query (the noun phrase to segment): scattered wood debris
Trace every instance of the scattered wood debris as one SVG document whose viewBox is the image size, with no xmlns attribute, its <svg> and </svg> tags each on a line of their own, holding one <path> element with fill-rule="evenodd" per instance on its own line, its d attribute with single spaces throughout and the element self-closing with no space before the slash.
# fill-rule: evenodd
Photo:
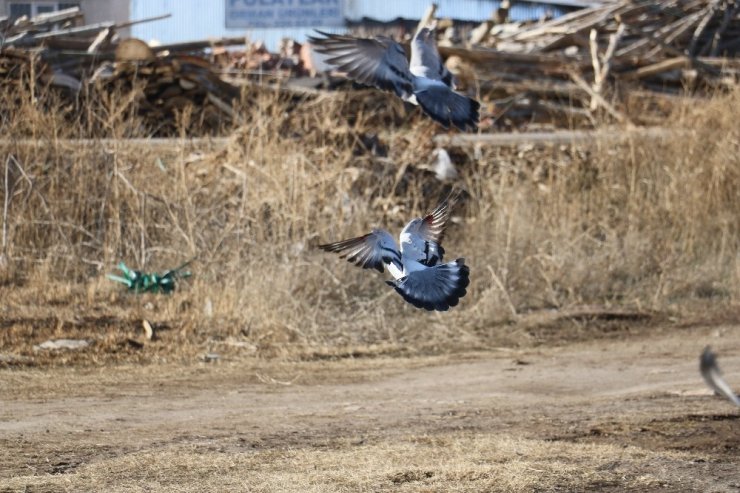
<svg viewBox="0 0 740 493">
<path fill-rule="evenodd" d="M 90 342 L 86 340 L 70 339 L 56 339 L 54 340 L 48 340 L 38 345 L 34 345 L 34 350 L 57 350 L 61 349 L 72 350 L 84 349 L 90 345 Z"/>
<path fill-rule="evenodd" d="M 559 113 L 570 118 L 591 119 L 599 111 L 624 124 L 631 120 L 622 107 L 628 88 L 660 94 L 679 95 L 695 90 L 723 88 L 736 84 L 740 77 L 740 13 L 737 0 L 623 0 L 576 11 L 558 18 L 535 24 L 502 24 L 487 20 L 485 35 L 479 32 L 469 46 L 440 47 L 440 52 L 452 62 L 451 70 L 473 80 L 502 113 L 513 119 L 534 119 L 541 113 Z"/>
<path fill-rule="evenodd" d="M 509 1 L 493 12 L 490 19 L 476 26 L 447 19 L 437 19 L 440 52 L 463 90 L 475 92 L 484 105 L 480 129 L 519 129 L 544 125 L 553 128 L 593 126 L 605 120 L 622 124 L 659 124 L 679 96 L 705 94 L 735 85 L 740 79 L 740 0 L 621 0 L 575 11 L 558 18 L 526 23 L 507 23 Z M 310 47 L 286 38 L 277 53 L 270 53 L 262 43 L 250 43 L 239 37 L 151 46 L 138 39 L 120 39 L 119 30 L 137 23 L 154 21 L 167 16 L 137 20 L 121 24 L 110 22 L 84 25 L 82 12 L 77 7 L 14 21 L 0 20 L 0 87 L 16 86 L 33 80 L 36 86 L 57 88 L 76 104 L 117 90 L 131 95 L 131 109 L 144 118 L 153 136 L 174 136 L 176 118 L 188 107 L 201 135 L 219 133 L 225 123 L 242 120 L 232 107 L 245 84 L 274 86 L 298 96 L 310 98 L 338 88 L 352 91 L 356 86 L 321 72 L 328 70 L 311 53 Z M 377 35 L 384 25 L 369 21 L 349 27 L 359 35 L 369 28 Z M 415 23 L 388 23 L 390 31 L 412 35 Z M 647 105 L 656 109 L 653 114 L 642 111 Z M 23 91 L 7 91 L 19 99 Z M 435 10 L 427 12 L 431 23 Z"/>
<path fill-rule="evenodd" d="M 41 15 L 30 19 L 23 17 L 11 23 L 6 19 L 0 22 L 0 71 L 3 80 L 0 85 L 29 87 L 36 86 L 57 88 L 78 105 L 87 98 L 114 91 L 131 95 L 131 110 L 144 117 L 154 135 L 172 134 L 177 113 L 192 107 L 191 118 L 204 127 L 216 129 L 236 117 L 231 104 L 240 96 L 240 89 L 222 79 L 218 73 L 218 67 L 202 54 L 202 49 L 244 43 L 244 38 L 231 38 L 156 46 L 151 46 L 135 38 L 121 39 L 116 31 L 137 23 L 155 21 L 169 16 L 160 16 L 119 24 L 108 22 L 86 25 L 81 24 L 83 14 L 77 6 L 69 9 Z"/>
</svg>

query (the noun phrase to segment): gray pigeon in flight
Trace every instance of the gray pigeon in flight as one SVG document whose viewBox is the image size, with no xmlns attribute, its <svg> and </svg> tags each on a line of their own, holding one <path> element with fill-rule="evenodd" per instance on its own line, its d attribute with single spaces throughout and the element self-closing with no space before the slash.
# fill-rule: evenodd
<svg viewBox="0 0 740 493">
<path fill-rule="evenodd" d="M 725 397 L 737 406 L 740 406 L 740 398 L 732 390 L 722 377 L 719 367 L 716 360 L 716 356 L 711 350 L 708 345 L 704 350 L 700 358 L 700 372 L 708 386 L 718 394 Z"/>
<path fill-rule="evenodd" d="M 394 93 L 404 100 L 421 106 L 425 113 L 446 128 L 452 125 L 464 131 L 468 129 L 476 130 L 479 119 L 480 102 L 453 91 L 453 76 L 444 65 L 437 50 L 434 29 L 424 27 L 418 31 L 411 42 L 411 56 L 410 63 L 404 48 L 389 37 L 360 38 L 317 31 L 323 38 L 309 37 L 317 52 L 331 56 L 325 62 L 335 67 L 357 82 Z"/>
<path fill-rule="evenodd" d="M 400 250 L 390 232 L 380 229 L 373 229 L 371 233 L 358 237 L 318 246 L 323 250 L 338 253 L 352 263 L 365 269 L 373 268 L 381 272 L 386 267 L 393 277 L 394 281 L 385 281 L 392 287 L 408 302 L 416 307 L 431 310 L 445 311 L 458 304 L 460 298 L 464 297 L 469 283 L 469 270 L 462 257 L 448 263 L 442 263 L 444 252 L 441 243 L 450 213 L 451 199 L 445 199 L 426 217 L 413 219 L 405 226 L 400 235 Z"/>
</svg>

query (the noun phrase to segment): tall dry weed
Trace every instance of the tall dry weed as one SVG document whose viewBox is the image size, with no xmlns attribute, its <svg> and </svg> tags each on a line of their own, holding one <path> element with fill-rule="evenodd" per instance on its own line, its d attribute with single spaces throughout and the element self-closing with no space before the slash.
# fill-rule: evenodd
<svg viewBox="0 0 740 493">
<path fill-rule="evenodd" d="M 299 100 L 276 91 L 250 94 L 241 110 L 244 125 L 235 124 L 226 142 L 187 141 L 193 116 L 184 111 L 178 118 L 182 137 L 164 146 L 128 141 L 124 138 L 148 135 L 123 93 L 87 110 L 98 115 L 105 135 L 116 139 L 74 143 L 65 138 L 90 135 L 88 124 L 71 125 L 64 109 L 39 108 L 31 98 L 4 120 L 0 205 L 4 204 L 3 233 L 4 277 L 8 283 L 67 283 L 93 286 L 92 298 L 104 303 L 119 287 L 100 280 L 121 260 L 142 270 L 165 270 L 193 256 L 195 277 L 172 297 L 158 299 L 159 316 L 182 329 L 215 337 L 239 336 L 278 352 L 295 344 L 309 347 L 414 341 L 420 346 L 452 343 L 482 344 L 481 334 L 528 311 L 584 304 L 606 304 L 667 311 L 689 299 L 736 305 L 740 296 L 740 131 L 735 123 L 740 90 L 679 110 L 667 125 L 677 130 L 676 137 L 646 138 L 636 134 L 619 144 L 596 140 L 588 145 L 450 150 L 462 176 L 455 185 L 466 192 L 445 242 L 450 256 L 464 256 L 471 267 L 471 286 L 460 306 L 445 314 L 429 314 L 407 305 L 386 286 L 378 273 L 362 271 L 315 248 L 318 243 L 360 234 L 377 225 L 399 230 L 406 220 L 431 208 L 449 190 L 420 165 L 431 163 L 432 135 L 440 130 L 421 118 L 404 125 L 403 106 L 381 107 L 375 98 L 360 103 L 345 96 Z M 134 296 L 117 299 L 122 308 L 139 303 Z"/>
</svg>

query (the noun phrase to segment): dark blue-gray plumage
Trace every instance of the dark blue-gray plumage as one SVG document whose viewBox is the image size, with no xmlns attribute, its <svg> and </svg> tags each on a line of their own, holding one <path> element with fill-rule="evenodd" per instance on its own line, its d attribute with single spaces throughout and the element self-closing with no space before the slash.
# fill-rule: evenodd
<svg viewBox="0 0 740 493">
<path fill-rule="evenodd" d="M 394 276 L 394 281 L 387 281 L 406 301 L 417 307 L 432 310 L 445 311 L 459 303 L 459 299 L 465 296 L 469 280 L 469 269 L 462 257 L 452 262 L 442 263 L 445 252 L 441 245 L 451 208 L 451 200 L 444 200 L 431 212 L 422 218 L 415 218 L 406 225 L 400 235 L 400 249 L 389 232 L 378 228 L 365 235 L 319 246 L 323 250 L 336 253 L 350 262 L 365 269 L 372 268 L 382 271 L 386 268 Z"/>
<path fill-rule="evenodd" d="M 421 106 L 425 113 L 446 128 L 454 126 L 464 131 L 477 129 L 480 105 L 476 100 L 453 91 L 453 76 L 444 65 L 438 52 L 433 29 L 421 28 L 411 42 L 411 58 L 410 63 L 403 46 L 388 37 L 361 38 L 317 32 L 324 37 L 308 37 L 317 52 L 328 55 L 327 63 L 346 73 L 349 78 L 361 83 L 394 93 L 404 100 Z"/>
</svg>

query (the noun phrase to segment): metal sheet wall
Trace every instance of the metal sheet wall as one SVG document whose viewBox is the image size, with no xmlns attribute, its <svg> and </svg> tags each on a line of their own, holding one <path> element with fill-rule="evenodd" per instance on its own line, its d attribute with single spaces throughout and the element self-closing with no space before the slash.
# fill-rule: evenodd
<svg viewBox="0 0 740 493">
<path fill-rule="evenodd" d="M 395 2 L 364 0 L 345 0 L 345 16 L 353 20 L 357 20 L 363 17 L 368 17 L 380 20 L 388 20 L 398 17 L 413 19 L 421 17 L 431 3 L 431 0 L 396 0 Z M 481 21 L 490 17 L 493 10 L 500 6 L 501 0 L 435 0 L 438 6 L 437 16 L 442 18 L 447 17 L 463 20 L 470 20 Z M 548 10 L 556 14 L 565 12 L 556 6 L 513 0 L 510 12 L 512 21 L 537 19 Z"/>
<path fill-rule="evenodd" d="M 132 20 L 169 13 L 173 16 L 164 20 L 136 25 L 131 28 L 131 35 L 148 41 L 156 40 L 162 43 L 168 43 L 216 37 L 245 35 L 253 40 L 263 40 L 269 49 L 275 50 L 282 37 L 290 37 L 302 42 L 312 30 L 304 28 L 246 29 L 226 29 L 225 24 L 225 0 L 130 0 L 130 11 Z M 366 0 L 345 0 L 344 11 L 347 18 L 355 20 L 367 17 L 385 21 L 399 17 L 412 18 L 420 18 L 430 4 L 430 0 L 398 0 L 394 2 Z M 483 20 L 489 17 L 494 9 L 500 5 L 500 0 L 437 0 L 439 17 L 451 17 L 467 20 Z M 537 19 L 547 11 L 559 16 L 564 11 L 556 6 L 531 3 L 513 2 L 510 14 L 512 20 Z M 335 33 L 337 29 L 325 29 Z"/>
</svg>

